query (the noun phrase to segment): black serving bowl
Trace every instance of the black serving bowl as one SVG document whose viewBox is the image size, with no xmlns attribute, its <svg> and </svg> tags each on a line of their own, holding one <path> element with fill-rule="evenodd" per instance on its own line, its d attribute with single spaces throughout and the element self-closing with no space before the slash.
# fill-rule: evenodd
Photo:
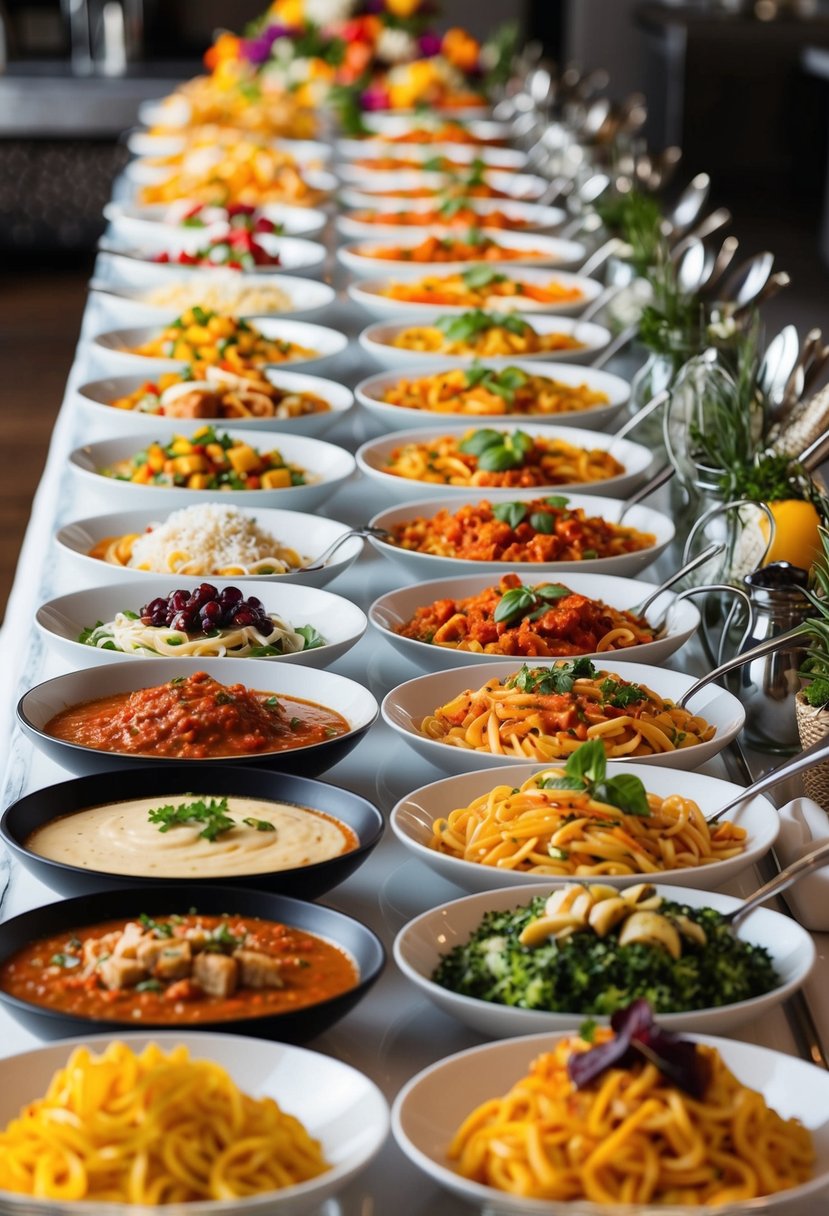
<svg viewBox="0 0 829 1216">
<path fill-rule="evenodd" d="M 183 768 L 190 772 L 217 765 L 272 767 L 282 772 L 296 772 L 306 776 L 318 776 L 339 761 L 359 742 L 378 716 L 377 702 L 368 690 L 354 681 L 332 673 L 295 664 L 280 664 L 267 659 L 203 659 L 198 668 L 222 683 L 244 683 L 249 689 L 314 702 L 342 715 L 351 728 L 346 734 L 299 748 L 211 759 L 183 759 L 105 751 L 61 740 L 45 732 L 44 727 L 57 714 L 70 707 L 119 694 L 157 686 L 192 672 L 192 668 L 184 669 L 178 659 L 150 659 L 132 660 L 79 670 L 43 682 L 23 695 L 17 705 L 17 717 L 23 731 L 37 747 L 60 766 L 82 775 L 123 768 L 136 769 L 150 764 L 163 765 L 168 769 Z"/>
<path fill-rule="evenodd" d="M 296 868 L 220 878 L 221 886 L 272 892 L 310 900 L 340 884 L 364 862 L 383 834 L 383 819 L 376 807 L 358 795 L 311 778 L 247 767 L 186 765 L 166 766 L 148 764 L 127 774 L 116 770 L 75 779 L 40 789 L 17 800 L 0 816 L 0 839 L 33 876 L 63 895 L 78 896 L 99 892 L 102 886 L 121 889 L 141 886 L 146 890 L 173 882 L 190 889 L 192 894 L 217 884 L 217 878 L 159 878 L 146 874 L 118 875 L 46 859 L 26 848 L 25 842 L 33 831 L 57 817 L 117 801 L 158 797 L 160 801 L 176 795 L 227 796 L 259 798 L 288 802 L 321 811 L 349 826 L 359 839 L 357 848 L 328 860 Z"/>
<path fill-rule="evenodd" d="M 30 1003 L 0 990 L 0 1002 L 19 1023 L 41 1038 L 50 1039 L 114 1030 L 198 1030 L 245 1034 L 292 1043 L 302 1042 L 324 1032 L 353 1008 L 381 974 L 385 960 L 383 945 L 374 933 L 354 919 L 327 907 L 269 893 L 216 885 L 203 885 L 195 894 L 190 884 L 165 884 L 149 888 L 145 886 L 96 892 L 32 909 L 0 925 L 0 964 L 34 940 L 121 918 L 137 919 L 142 912 L 152 917 L 186 913 L 193 905 L 202 914 L 255 916 L 312 933 L 345 951 L 353 960 L 360 976 L 355 986 L 344 993 L 306 1007 L 282 1013 L 259 1013 L 252 1016 L 192 1022 L 155 1022 L 143 1019 L 116 1020 L 65 1012 Z"/>
</svg>

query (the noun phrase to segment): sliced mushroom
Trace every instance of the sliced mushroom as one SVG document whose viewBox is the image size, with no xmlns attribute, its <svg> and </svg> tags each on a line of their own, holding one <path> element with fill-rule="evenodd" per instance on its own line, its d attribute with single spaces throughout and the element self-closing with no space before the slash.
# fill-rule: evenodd
<svg viewBox="0 0 829 1216">
<path fill-rule="evenodd" d="M 623 893 L 624 898 L 641 910 L 655 910 L 662 904 L 662 898 L 657 895 L 653 884 L 641 883 L 625 889 Z"/>
<path fill-rule="evenodd" d="M 619 935 L 619 944 L 625 946 L 640 943 L 664 948 L 673 959 L 680 959 L 682 952 L 681 940 L 678 930 L 666 917 L 651 911 L 637 911 L 632 914 L 623 925 Z"/>
<path fill-rule="evenodd" d="M 619 895 L 615 894 L 613 898 L 605 898 L 595 903 L 590 911 L 588 918 L 588 924 L 599 937 L 605 937 L 617 924 L 634 914 L 630 903 Z"/>
<path fill-rule="evenodd" d="M 528 947 L 535 947 L 542 944 L 550 938 L 572 933 L 576 930 L 585 926 L 585 919 L 568 913 L 561 913 L 553 916 L 546 916 L 530 922 L 524 928 L 519 939 L 521 945 Z"/>
<path fill-rule="evenodd" d="M 704 948 L 707 943 L 707 936 L 703 927 L 684 914 L 679 914 L 671 917 L 672 923 L 675 925 L 681 936 Z"/>
</svg>

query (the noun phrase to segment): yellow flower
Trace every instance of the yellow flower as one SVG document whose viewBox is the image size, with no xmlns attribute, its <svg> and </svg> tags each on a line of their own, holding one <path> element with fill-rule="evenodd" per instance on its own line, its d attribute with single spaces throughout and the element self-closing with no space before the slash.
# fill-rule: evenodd
<svg viewBox="0 0 829 1216">
<path fill-rule="evenodd" d="M 420 0 L 386 0 L 386 9 L 396 17 L 405 19 L 410 17 L 417 11 L 420 6 Z"/>
<path fill-rule="evenodd" d="M 271 9 L 271 14 L 275 21 L 289 26 L 300 26 L 304 24 L 304 5 L 303 0 L 276 0 Z"/>
</svg>

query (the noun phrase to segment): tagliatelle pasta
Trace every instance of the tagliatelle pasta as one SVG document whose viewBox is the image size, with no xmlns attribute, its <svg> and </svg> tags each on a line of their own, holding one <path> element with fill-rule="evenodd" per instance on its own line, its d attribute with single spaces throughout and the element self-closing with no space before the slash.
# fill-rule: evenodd
<svg viewBox="0 0 829 1216">
<path fill-rule="evenodd" d="M 281 1189 L 316 1177 L 329 1169 L 319 1145 L 296 1118 L 283 1112 L 272 1098 L 253 1099 L 240 1091 L 224 1068 L 207 1060 L 191 1060 L 186 1047 L 178 1046 L 166 1054 L 152 1043 L 139 1056 L 123 1043 L 114 1042 L 100 1056 L 78 1047 L 52 1080 L 45 1096 L 28 1104 L 0 1135 L 0 1190 L 58 1201 L 88 1200 L 153 1205 L 204 1200 L 227 1200 Z"/>
<path fill-rule="evenodd" d="M 474 312 L 455 317 L 442 317 L 433 325 L 407 327 L 395 335 L 389 344 L 395 348 L 423 353 L 458 356 L 473 355 L 482 359 L 525 356 L 583 349 L 584 344 L 569 334 L 563 332 L 539 333 L 527 319 L 513 313 L 505 314 Z"/>
<path fill-rule="evenodd" d="M 436 851 L 472 863 L 545 877 L 652 875 L 672 870 L 702 867 L 740 855 L 746 848 L 746 830 L 726 820 L 709 827 L 697 803 L 678 794 L 663 798 L 647 793 L 649 815 L 630 814 L 600 799 L 588 790 L 546 788 L 545 783 L 565 776 L 562 768 L 550 768 L 529 778 L 518 788 L 499 784 L 470 803 L 434 821 L 430 847 Z"/>
<path fill-rule="evenodd" d="M 447 1151 L 462 1176 L 519 1197 L 555 1201 L 587 1200 L 601 1204 L 679 1204 L 694 1208 L 750 1200 L 792 1188 L 810 1179 L 815 1155 L 810 1132 L 794 1119 L 785 1120 L 767 1106 L 762 1094 L 741 1084 L 714 1047 L 696 1045 L 708 1074 L 703 1096 L 697 1100 L 671 1082 L 650 1062 L 610 1068 L 587 1086 L 576 1089 L 567 1071 L 570 1054 L 589 1050 L 591 1045 L 580 1038 L 562 1039 L 553 1050 L 540 1056 L 506 1094 L 481 1103 L 462 1123 Z M 600 1027 L 595 1033 L 596 1043 L 608 1042 L 613 1033 Z"/>
<path fill-rule="evenodd" d="M 529 259 L 536 261 L 554 262 L 562 260 L 547 250 L 504 246 L 478 229 L 468 230 L 465 238 L 455 237 L 427 236 L 419 244 L 375 245 L 360 245 L 354 252 L 363 258 L 427 264 L 433 263 L 525 261 Z"/>
<path fill-rule="evenodd" d="M 581 659 L 545 667 L 524 668 L 503 680 L 493 678 L 477 690 L 465 690 L 422 720 L 419 729 L 424 736 L 447 745 L 491 754 L 543 762 L 568 756 L 587 740 L 600 740 L 609 758 L 625 758 L 654 755 L 692 747 L 712 739 L 717 731 L 711 724 L 645 686 L 628 682 L 610 672 L 597 670 L 589 660 Z"/>
<path fill-rule="evenodd" d="M 610 403 L 607 393 L 584 384 L 565 383 L 548 376 L 530 373 L 514 367 L 499 369 L 474 366 L 470 368 L 459 368 L 415 378 L 402 377 L 383 392 L 382 399 L 385 404 L 440 414 L 467 415 L 471 417 L 492 418 L 517 415 L 524 416 L 553 416 L 587 410 Z"/>
<path fill-rule="evenodd" d="M 446 275 L 429 275 L 417 280 L 391 283 L 380 291 L 380 295 L 403 302 L 433 305 L 437 307 L 461 306 L 470 308 L 496 306 L 519 309 L 525 306 L 554 305 L 578 302 L 584 298 L 584 291 L 574 284 L 568 284 L 552 279 L 543 284 L 498 272 L 486 267 L 476 267 L 475 271 Z"/>
</svg>

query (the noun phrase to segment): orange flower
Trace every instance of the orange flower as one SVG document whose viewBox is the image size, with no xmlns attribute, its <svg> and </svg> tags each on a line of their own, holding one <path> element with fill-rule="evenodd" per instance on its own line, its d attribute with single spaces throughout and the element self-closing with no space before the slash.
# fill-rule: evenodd
<svg viewBox="0 0 829 1216">
<path fill-rule="evenodd" d="M 233 34 L 225 32 L 220 34 L 212 46 L 207 51 L 204 56 L 204 63 L 208 70 L 213 71 L 221 64 L 229 60 L 239 59 L 240 44 L 241 40 Z"/>
<path fill-rule="evenodd" d="M 411 17 L 420 7 L 420 0 L 386 0 L 385 8 L 396 17 L 404 19 Z"/>
<path fill-rule="evenodd" d="M 346 48 L 344 60 L 339 71 L 339 77 L 345 83 L 349 83 L 359 78 L 369 66 L 373 57 L 372 47 L 367 42 L 349 42 Z"/>
<path fill-rule="evenodd" d="M 479 43 L 464 30 L 457 26 L 448 30 L 444 36 L 441 50 L 446 59 L 455 67 L 464 72 L 472 71 L 477 65 L 480 51 Z"/>
</svg>

